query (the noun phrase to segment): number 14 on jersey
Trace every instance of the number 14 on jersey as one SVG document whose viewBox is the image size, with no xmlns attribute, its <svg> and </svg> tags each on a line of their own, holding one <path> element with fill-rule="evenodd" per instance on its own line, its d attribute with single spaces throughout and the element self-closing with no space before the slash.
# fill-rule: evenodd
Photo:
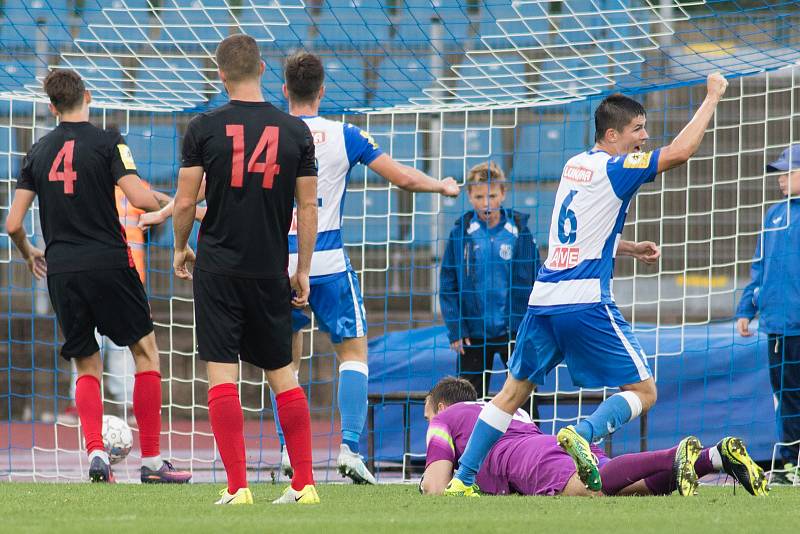
<svg viewBox="0 0 800 534">
<path fill-rule="evenodd" d="M 280 167 L 277 163 L 277 157 L 279 137 L 279 128 L 275 126 L 268 126 L 264 129 L 256 147 L 247 165 L 247 172 L 252 173 L 263 173 L 262 188 L 267 189 L 272 189 L 274 178 L 280 171 Z M 227 124 L 226 129 L 226 136 L 232 137 L 233 147 L 231 181 L 231 187 L 242 188 L 244 179 L 244 154 L 245 150 L 244 125 L 240 124 Z M 264 154 L 264 161 L 257 160 Z"/>
</svg>

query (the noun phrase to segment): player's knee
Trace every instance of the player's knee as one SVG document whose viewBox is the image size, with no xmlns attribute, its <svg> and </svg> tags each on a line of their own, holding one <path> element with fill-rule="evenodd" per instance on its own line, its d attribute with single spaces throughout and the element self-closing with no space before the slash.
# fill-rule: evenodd
<svg viewBox="0 0 800 534">
<path fill-rule="evenodd" d="M 84 375 L 89 375 L 93 376 L 99 380 L 101 379 L 103 368 L 102 361 L 98 352 L 87 357 L 77 358 L 74 359 L 77 373 L 81 376 Z"/>
<path fill-rule="evenodd" d="M 637 392 L 642 404 L 642 413 L 648 412 L 651 407 L 656 403 L 657 399 L 657 390 L 653 382 L 647 389 L 641 392 Z"/>
<path fill-rule="evenodd" d="M 335 346 L 336 352 L 340 362 L 347 361 L 356 361 L 365 363 L 368 361 L 367 354 L 367 348 L 366 337 L 360 337 L 358 338 L 346 338 L 340 343 Z"/>
<path fill-rule="evenodd" d="M 154 333 L 152 332 L 129 347 L 134 358 L 137 372 L 156 371 L 160 371 L 160 361 Z"/>
<path fill-rule="evenodd" d="M 517 380 L 509 374 L 503 387 L 493 401 L 494 404 L 508 412 L 511 413 L 520 407 L 530 396 L 533 390 L 534 385 L 526 380 Z"/>
</svg>

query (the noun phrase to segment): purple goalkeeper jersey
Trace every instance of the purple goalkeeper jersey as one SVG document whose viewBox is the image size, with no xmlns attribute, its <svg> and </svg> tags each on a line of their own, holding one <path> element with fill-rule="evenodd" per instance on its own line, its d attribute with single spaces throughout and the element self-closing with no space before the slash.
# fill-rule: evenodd
<svg viewBox="0 0 800 534">
<path fill-rule="evenodd" d="M 525 412 L 517 410 L 507 431 L 489 452 L 477 476 L 476 481 L 482 492 L 492 494 L 554 495 L 560 493 L 575 472 L 574 460 L 558 446 L 555 436 L 544 434 Z M 427 435 L 426 467 L 436 461 L 445 460 L 452 462 L 455 467 L 464 451 L 484 403 L 480 402 L 463 402 L 451 406 L 436 415 L 430 423 Z M 602 451 L 593 445 L 592 449 L 602 464 L 607 460 Z"/>
</svg>

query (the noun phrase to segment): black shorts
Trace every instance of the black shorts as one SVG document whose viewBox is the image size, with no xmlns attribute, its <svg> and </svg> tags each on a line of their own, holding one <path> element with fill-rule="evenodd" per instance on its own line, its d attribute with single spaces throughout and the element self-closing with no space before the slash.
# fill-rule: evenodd
<svg viewBox="0 0 800 534">
<path fill-rule="evenodd" d="M 50 298 L 65 340 L 61 350 L 61 356 L 67 359 L 89 356 L 99 351 L 94 330 L 98 330 L 100 334 L 108 337 L 118 346 L 130 346 L 152 332 L 154 328 L 150 308 L 144 288 L 135 268 L 123 268 L 53 274 L 48 276 L 47 281 Z"/>
<path fill-rule="evenodd" d="M 196 331 L 198 346 L 198 355 L 201 360 L 222 363 L 238 363 L 239 359 L 266 370 L 275 370 L 290 364 L 292 360 L 291 347 L 292 328 L 291 305 L 291 290 L 288 277 L 265 279 L 239 278 L 207 272 L 196 268 L 193 274 Z"/>
</svg>

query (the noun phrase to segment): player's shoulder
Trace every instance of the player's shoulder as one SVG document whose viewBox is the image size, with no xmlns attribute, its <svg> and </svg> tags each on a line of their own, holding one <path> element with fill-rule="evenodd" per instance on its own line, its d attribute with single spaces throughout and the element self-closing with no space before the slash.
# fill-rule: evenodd
<svg viewBox="0 0 800 534">
<path fill-rule="evenodd" d="M 203 111 L 198 113 L 190 119 L 187 125 L 187 128 L 200 128 L 213 121 L 217 121 L 223 119 L 233 108 L 229 104 L 225 104 L 216 108 Z"/>
<path fill-rule="evenodd" d="M 342 125 L 345 141 L 349 144 L 354 144 L 357 146 L 365 146 L 369 145 L 374 151 L 378 151 L 380 148 L 373 136 L 367 131 L 351 123 L 347 122 Z"/>
<path fill-rule="evenodd" d="M 775 217 L 779 214 L 785 213 L 787 206 L 786 200 L 782 198 L 782 200 L 776 203 L 769 207 L 765 215 L 765 221 L 769 222 L 772 217 Z"/>
<path fill-rule="evenodd" d="M 100 138 L 112 145 L 124 143 L 124 138 L 122 134 L 118 128 L 114 126 L 110 126 L 106 128 L 100 128 L 92 125 L 93 132 Z"/>
<path fill-rule="evenodd" d="M 347 123 L 337 120 L 331 119 L 317 115 L 318 116 L 304 116 L 300 118 L 310 127 L 333 129 L 342 129 Z"/>
<path fill-rule="evenodd" d="M 649 151 L 645 152 L 641 151 L 639 152 L 633 152 L 612 157 L 608 162 L 609 168 L 617 169 L 645 169 L 649 167 L 656 151 Z"/>
</svg>

